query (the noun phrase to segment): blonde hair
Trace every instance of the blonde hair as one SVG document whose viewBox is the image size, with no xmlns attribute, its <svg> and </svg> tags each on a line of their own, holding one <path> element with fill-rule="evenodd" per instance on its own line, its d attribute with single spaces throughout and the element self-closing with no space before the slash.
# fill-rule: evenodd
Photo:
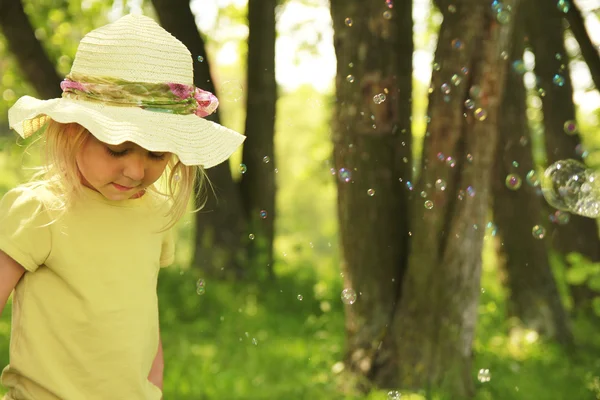
<svg viewBox="0 0 600 400">
<path fill-rule="evenodd" d="M 42 144 L 41 149 L 42 166 L 33 168 L 36 172 L 27 185 L 30 186 L 45 185 L 54 193 L 52 204 L 45 205 L 58 213 L 57 219 L 79 198 L 83 191 L 79 169 L 76 162 L 76 156 L 91 134 L 87 129 L 76 123 L 63 124 L 50 119 L 44 133 L 37 138 L 32 145 L 41 140 Z M 162 177 L 165 191 L 160 190 L 153 184 L 147 189 L 163 196 L 170 204 L 169 211 L 165 216 L 169 216 L 169 222 L 161 231 L 167 230 L 174 226 L 186 212 L 191 198 L 194 193 L 198 196 L 195 202 L 197 208 L 191 212 L 199 211 L 206 204 L 207 198 L 206 185 L 211 186 L 204 169 L 200 166 L 186 166 L 173 154 L 169 160 Z"/>
</svg>

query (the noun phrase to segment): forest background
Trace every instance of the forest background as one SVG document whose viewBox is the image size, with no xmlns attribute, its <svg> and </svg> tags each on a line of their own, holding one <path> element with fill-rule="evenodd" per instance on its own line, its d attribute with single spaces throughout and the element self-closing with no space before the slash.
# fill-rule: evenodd
<svg viewBox="0 0 600 400">
<path fill-rule="evenodd" d="M 243 150 L 209 173 L 216 190 L 203 212 L 188 216 L 178 225 L 177 264 L 160 274 L 159 291 L 166 370 L 165 399 L 503 399 L 600 399 L 600 245 L 596 222 L 550 208 L 541 196 L 540 181 L 545 167 L 560 159 L 578 159 L 591 168 L 599 168 L 600 5 L 594 0 L 435 1 L 349 0 L 170 0 L 137 1 L 0 0 L 0 194 L 26 179 L 39 157 L 23 153 L 29 141 L 18 140 L 8 127 L 7 110 L 23 94 L 47 98 L 60 97 L 59 82 L 69 71 L 79 41 L 87 32 L 132 11 L 151 16 L 187 45 L 193 55 L 197 86 L 216 93 L 221 104 L 214 120 L 248 135 Z M 10 311 L 0 319 L 0 362 L 8 362 Z"/>
</svg>

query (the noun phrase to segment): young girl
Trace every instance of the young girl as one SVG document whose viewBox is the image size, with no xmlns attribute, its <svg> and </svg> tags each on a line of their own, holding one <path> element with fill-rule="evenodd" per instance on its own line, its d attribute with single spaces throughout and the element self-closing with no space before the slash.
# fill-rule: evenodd
<svg viewBox="0 0 600 400">
<path fill-rule="evenodd" d="M 9 111 L 9 124 L 25 139 L 43 126 L 47 162 L 33 180 L 10 191 L 0 200 L 0 314 L 13 290 L 10 362 L 3 371 L 1 381 L 8 390 L 5 400 L 31 400 L 160 399 L 162 395 L 162 346 L 160 342 L 156 286 L 159 269 L 173 262 L 174 250 L 171 228 L 185 211 L 198 176 L 203 176 L 203 170 L 227 160 L 243 141 L 242 135 L 201 118 L 215 111 L 218 103 L 214 95 L 193 87 L 193 60 L 187 48 L 148 17 L 128 15 L 85 36 L 80 43 L 71 72 L 62 83 L 63 98 L 42 101 L 25 95 Z"/>
</svg>

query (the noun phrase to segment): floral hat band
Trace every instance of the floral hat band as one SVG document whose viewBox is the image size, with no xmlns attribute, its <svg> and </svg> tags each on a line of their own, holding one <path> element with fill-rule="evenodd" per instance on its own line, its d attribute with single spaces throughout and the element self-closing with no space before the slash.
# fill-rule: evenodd
<svg viewBox="0 0 600 400">
<path fill-rule="evenodd" d="M 215 112 L 219 104 L 218 100 L 214 94 L 192 86 L 176 83 L 170 83 L 158 84 L 142 82 L 133 82 L 111 78 L 91 77 L 70 74 L 61 82 L 62 98 L 81 99 L 101 102 L 108 105 L 123 106 L 135 106 L 149 111 L 169 113 L 183 115 L 194 114 L 200 117 L 205 117 Z"/>
</svg>

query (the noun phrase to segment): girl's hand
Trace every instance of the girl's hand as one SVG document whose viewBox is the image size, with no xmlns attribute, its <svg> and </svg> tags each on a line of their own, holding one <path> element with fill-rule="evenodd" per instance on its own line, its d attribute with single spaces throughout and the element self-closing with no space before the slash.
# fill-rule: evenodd
<svg viewBox="0 0 600 400">
<path fill-rule="evenodd" d="M 23 275 L 26 271 L 23 267 L 0 249 L 0 317 L 1 315 L 10 295 Z"/>
</svg>

